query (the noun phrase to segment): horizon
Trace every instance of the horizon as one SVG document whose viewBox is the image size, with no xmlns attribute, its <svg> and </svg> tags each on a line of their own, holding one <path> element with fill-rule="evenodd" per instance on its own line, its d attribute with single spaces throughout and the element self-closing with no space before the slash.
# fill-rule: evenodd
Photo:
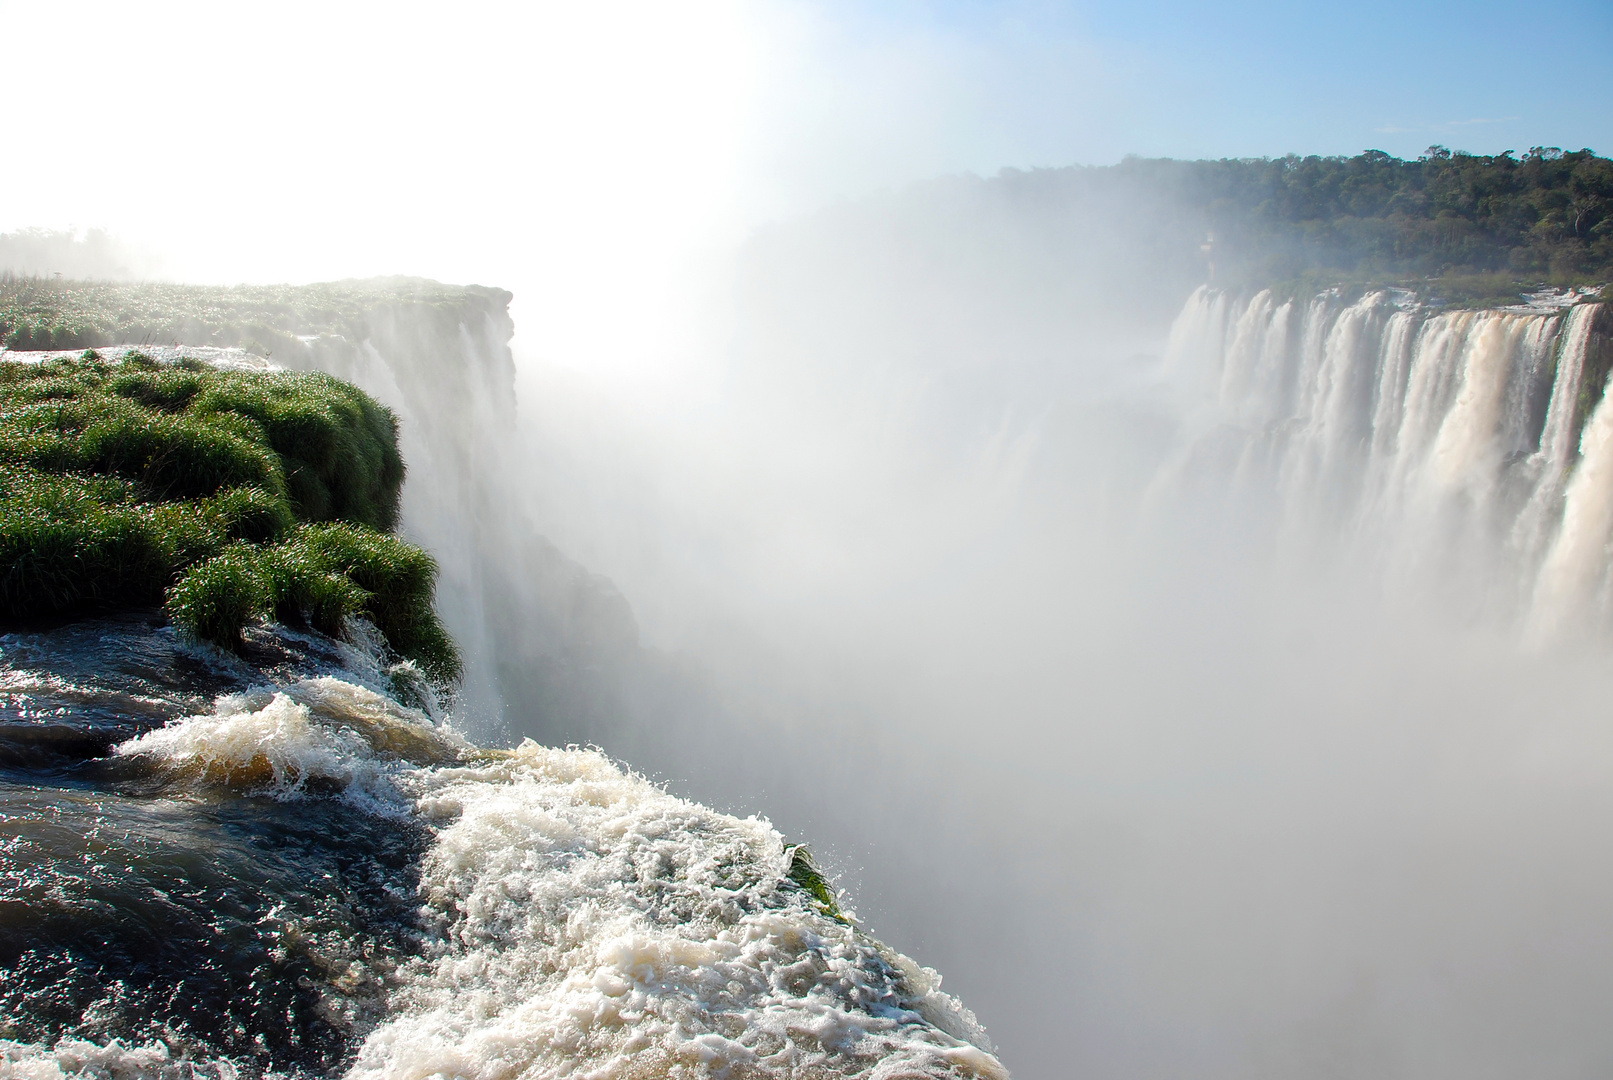
<svg viewBox="0 0 1613 1080">
<path fill-rule="evenodd" d="M 1518 68 L 1517 25 L 1540 22 L 1537 9 L 1517 3 L 1297 10 L 1262 2 L 1208 12 L 1175 0 L 1123 7 L 1050 3 L 805 3 L 794 0 L 715 0 L 670 12 L 642 3 L 578 12 L 555 6 L 471 5 L 445 20 L 426 7 L 285 5 L 273 19 L 182 2 L 134 12 L 101 5 L 36 5 L 0 0 L 0 15 L 18 40 L 71 41 L 84 77 L 63 78 L 54 50 L 31 50 L 8 61 L 12 85 L 34 89 L 39 105 L 13 118 L 14 147 L 86 146 L 108 167 L 48 168 L 20 156 L 0 181 L 0 233 L 27 227 L 103 229 L 164 256 L 173 277 L 200 282 L 307 281 L 391 273 L 557 289 L 593 309 L 605 268 L 631 251 L 646 264 L 632 286 L 653 293 L 692 258 L 731 245 L 760 223 L 948 175 L 1114 164 L 1129 155 L 1184 160 L 1354 154 L 1374 148 L 1406 160 L 1437 144 L 1484 155 L 1543 146 L 1613 148 L 1613 122 L 1600 107 L 1613 10 L 1588 0 L 1553 7 L 1553 62 L 1498 80 L 1495 71 Z M 549 249 L 574 272 L 546 273 L 520 253 Z"/>
</svg>

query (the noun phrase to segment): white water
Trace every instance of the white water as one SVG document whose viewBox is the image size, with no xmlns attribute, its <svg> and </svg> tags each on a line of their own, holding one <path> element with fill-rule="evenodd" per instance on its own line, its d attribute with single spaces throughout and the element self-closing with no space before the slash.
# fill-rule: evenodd
<svg viewBox="0 0 1613 1080">
<path fill-rule="evenodd" d="M 938 989 L 939 977 L 792 897 L 780 887 L 789 857 L 782 838 L 763 819 L 726 816 L 668 794 L 590 750 L 545 748 L 529 742 L 485 765 L 431 770 L 414 776 L 419 811 L 438 824 L 438 840 L 425 860 L 422 891 L 443 928 L 437 955 L 415 965 L 393 1003 L 398 1015 L 369 1037 L 352 1077 L 663 1076 L 736 1073 L 740 1075 L 1003 1076 L 971 1014 Z"/>
<path fill-rule="evenodd" d="M 202 1063 L 178 1058 L 161 1042 L 133 1045 L 116 1040 L 101 1044 L 82 1039 L 64 1039 L 49 1047 L 0 1039 L 0 1078 L 7 1080 L 65 1080 L 70 1077 L 110 1078 L 117 1080 L 193 1080 L 200 1077 L 234 1080 L 240 1075 L 233 1063 L 226 1061 Z"/>
<path fill-rule="evenodd" d="M 940 989 L 940 977 L 823 910 L 787 878 L 792 850 L 766 820 L 725 815 L 673 795 L 588 748 L 549 749 L 528 740 L 512 751 L 477 750 L 454 733 L 364 687 L 327 677 L 219 699 L 212 714 L 186 718 L 120 745 L 116 753 L 195 793 L 245 793 L 299 800 L 319 793 L 348 799 L 358 812 L 416 814 L 434 833 L 419 885 L 429 936 L 425 953 L 391 978 L 387 1019 L 368 1037 L 349 1075 L 355 1080 L 425 1078 L 769 1076 L 1006 1077 L 974 1015 Z M 51 1048 L 0 1044 L 0 1077 L 50 1080 L 65 1073 L 158 1078 L 179 1068 L 162 1047 L 95 1047 L 70 1041 Z M 229 1062 L 211 1062 L 206 1071 L 228 1074 Z"/>
<path fill-rule="evenodd" d="M 719 805 L 775 811 L 793 832 L 841 847 L 880 930 L 963 981 L 1022 1075 L 1507 1075 L 1557 1049 L 1565 1062 L 1551 1076 L 1600 1053 L 1594 1007 L 1609 971 L 1595 912 L 1607 910 L 1597 862 L 1607 754 L 1594 706 L 1603 688 L 1516 674 L 1509 653 L 1445 651 L 1447 642 L 1287 594 L 1273 603 L 1275 630 L 1253 612 L 1239 551 L 1225 545 L 1173 574 L 1149 548 L 1135 555 L 1135 583 L 1049 573 L 1054 567 L 1134 568 L 1126 559 L 1037 552 L 972 592 L 938 590 L 927 609 L 896 608 L 891 589 L 870 594 L 892 639 L 935 651 L 920 673 L 935 689 L 868 710 L 850 738 L 815 720 L 793 736 L 753 709 L 714 739 L 660 700 L 645 711 L 669 744 L 714 765 L 728 788 L 688 786 Z M 1411 563 L 1398 580 L 1416 580 L 1419 556 L 1454 562 L 1469 550 L 1499 562 L 1513 608 L 1534 604 L 1550 551 L 1598 555 L 1595 521 L 1564 530 L 1564 494 L 1588 470 L 1573 412 L 1592 309 L 1439 315 L 1389 294 L 1356 304 L 1332 297 L 1255 305 L 1212 295 L 1206 324 L 1179 319 L 1172 362 L 1214 400 L 1208 418 L 1237 447 L 1239 483 L 1272 492 L 1292 524 L 1393 540 L 1357 547 Z M 600 919 L 627 923 L 619 939 L 655 917 L 622 869 L 657 848 L 641 830 L 660 810 L 623 777 L 621 806 L 575 805 L 546 750 L 524 765 L 493 757 L 449 766 L 401 763 L 364 742 L 351 774 L 431 821 L 437 837 L 427 883 L 445 887 L 431 911 L 462 920 L 469 937 L 443 931 L 438 949 L 394 987 L 392 1019 L 373 1036 L 360 1065 L 369 1075 L 546 1075 L 567 1046 L 580 1047 L 579 1070 L 627 1076 L 632 1060 L 646 1069 L 734 1074 L 765 1071 L 743 1062 L 750 1045 L 700 1064 L 688 1024 L 785 1016 L 787 1032 L 812 1002 L 774 997 L 740 953 L 744 993 L 730 1014 L 705 978 L 728 962 L 719 932 L 667 942 L 645 935 L 662 963 L 637 1015 L 625 1026 L 610 1012 L 619 964 L 601 952 Z M 340 756 L 299 789 L 299 770 L 224 779 L 221 786 L 300 798 L 342 781 Z M 535 892 L 566 912 L 566 931 L 510 916 Z M 821 1047 L 795 1043 L 774 1071 L 810 1073 Z M 460 781 L 447 817 L 430 819 L 429 798 Z M 609 846 L 589 846 L 605 820 L 631 823 Z M 316 764 L 328 748 L 318 741 L 278 760 Z M 680 775 L 654 756 L 609 744 L 642 766 Z M 600 859 L 599 877 L 568 876 L 567 861 Z M 469 874 L 438 857 L 486 859 L 490 873 Z M 194 768 L 167 770 L 177 785 L 215 781 Z M 651 1024 L 665 1025 L 633 1060 L 625 1050 Z M 895 1032 L 858 1029 L 868 1056 Z M 582 910 L 588 948 L 568 934 L 571 911 Z M 701 833 L 719 851 L 747 834 Z M 867 1055 L 848 1052 L 839 1068 L 866 1071 Z M 981 629 L 947 640 L 965 612 Z M 482 972 L 492 973 L 485 996 L 470 992 Z"/>
<path fill-rule="evenodd" d="M 1527 305 L 1503 310 L 1441 312 L 1428 310 L 1411 293 L 1379 290 L 1351 300 L 1332 290 L 1307 302 L 1278 300 L 1268 291 L 1239 299 L 1206 287 L 1193 293 L 1171 331 L 1167 370 L 1186 384 L 1214 387 L 1210 423 L 1215 437 L 1195 440 L 1173 472 L 1184 477 L 1198 457 L 1242 445 L 1235 483 L 1275 496 L 1287 527 L 1339 538 L 1371 534 L 1379 543 L 1358 549 L 1383 562 L 1392 585 L 1415 581 L 1436 564 L 1456 573 L 1474 607 L 1522 620 L 1541 643 L 1608 622 L 1609 539 L 1613 539 L 1613 408 L 1605 398 L 1588 419 L 1580 415 L 1582 372 L 1599 306 L 1591 303 Z"/>
</svg>

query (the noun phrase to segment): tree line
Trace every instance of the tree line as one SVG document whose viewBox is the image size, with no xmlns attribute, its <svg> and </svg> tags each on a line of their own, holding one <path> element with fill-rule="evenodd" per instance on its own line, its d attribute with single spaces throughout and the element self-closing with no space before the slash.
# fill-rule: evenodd
<svg viewBox="0 0 1613 1080">
<path fill-rule="evenodd" d="M 1129 157 L 1116 166 L 1005 172 L 997 179 L 1024 197 L 1099 200 L 1139 223 L 1137 241 L 1176 264 L 1197 259 L 1215 279 L 1231 284 L 1295 281 L 1437 281 L 1460 293 L 1532 282 L 1567 285 L 1613 282 L 1613 162 L 1593 151 L 1535 147 L 1523 154 L 1476 155 L 1436 146 L 1410 161 L 1374 149 L 1349 158 L 1320 156 L 1186 161 Z"/>
</svg>

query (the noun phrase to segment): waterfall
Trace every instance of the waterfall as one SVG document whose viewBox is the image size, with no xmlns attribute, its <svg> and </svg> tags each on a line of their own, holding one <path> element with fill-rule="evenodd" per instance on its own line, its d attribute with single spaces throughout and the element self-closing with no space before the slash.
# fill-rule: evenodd
<svg viewBox="0 0 1613 1080">
<path fill-rule="evenodd" d="M 1500 606 L 1543 641 L 1610 623 L 1613 531 L 1613 406 L 1605 395 L 1590 409 L 1606 374 L 1591 362 L 1606 331 L 1597 329 L 1602 309 L 1585 291 L 1542 292 L 1520 305 L 1488 310 L 1438 310 L 1405 290 L 1376 290 L 1352 297 L 1335 288 L 1308 300 L 1282 299 L 1268 289 L 1241 298 L 1203 286 L 1190 297 L 1170 331 L 1166 369 L 1173 379 L 1210 398 L 1213 434 L 1198 433 L 1181 465 L 1224 452 L 1229 439 L 1246 447 L 1239 461 L 1266 461 L 1254 474 L 1277 499 L 1285 520 L 1338 535 L 1373 538 L 1379 558 L 1425 576 L 1431 568 L 1482 565 L 1487 570 L 1485 606 Z M 1250 483 L 1252 471 L 1240 463 L 1236 484 Z"/>
<path fill-rule="evenodd" d="M 1613 403 L 1606 391 L 1586 424 L 1579 442 L 1580 459 L 1561 497 L 1561 522 L 1539 576 L 1531 629 L 1546 636 L 1574 631 L 1606 607 L 1606 579 L 1609 572 L 1608 542 L 1613 536 Z M 1577 390 L 1593 322 L 1587 311 L 1576 311 L 1564 335 L 1564 375 L 1570 367 Z M 1576 411 L 1574 398 L 1568 398 L 1557 411 L 1562 418 Z M 1562 433 L 1552 432 L 1566 444 L 1571 433 L 1570 421 L 1564 420 Z M 1562 487 L 1560 467 L 1551 478 L 1553 495 Z M 1567 451 L 1553 447 L 1566 460 Z"/>
</svg>

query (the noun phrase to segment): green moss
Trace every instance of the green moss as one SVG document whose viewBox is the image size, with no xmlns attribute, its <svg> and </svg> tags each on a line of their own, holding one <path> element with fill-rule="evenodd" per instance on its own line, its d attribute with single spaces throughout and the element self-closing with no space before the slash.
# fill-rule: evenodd
<svg viewBox="0 0 1613 1080">
<path fill-rule="evenodd" d="M 0 363 L 0 617 L 33 618 L 87 609 L 164 603 L 175 622 L 203 640 L 239 650 L 246 624 L 266 617 L 339 635 L 354 616 L 371 620 L 393 650 L 441 682 L 459 678 L 460 658 L 432 608 L 437 567 L 429 554 L 389 534 L 396 522 L 404 467 L 398 452 L 396 417 L 356 388 L 322 374 L 233 372 L 196 364 L 160 365 L 136 353 L 115 364 L 88 353 L 38 364 Z"/>
<path fill-rule="evenodd" d="M 817 867 L 806 845 L 796 845 L 787 848 L 788 866 L 785 878 L 809 896 L 815 906 L 821 913 L 849 926 L 849 921 L 838 905 L 834 889 L 829 881 Z"/>
</svg>

